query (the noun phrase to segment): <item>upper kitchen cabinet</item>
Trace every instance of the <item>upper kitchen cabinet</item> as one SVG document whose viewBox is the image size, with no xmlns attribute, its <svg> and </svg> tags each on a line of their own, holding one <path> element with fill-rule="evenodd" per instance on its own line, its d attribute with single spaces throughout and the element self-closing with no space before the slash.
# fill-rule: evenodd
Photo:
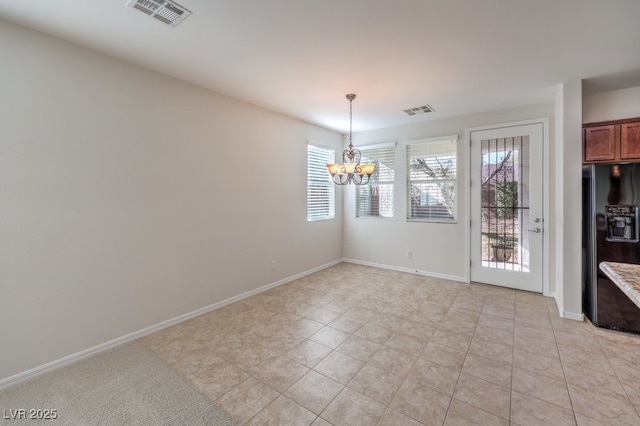
<svg viewBox="0 0 640 426">
<path fill-rule="evenodd" d="M 631 159 L 640 160 L 640 121 L 636 122 L 626 123 L 621 124 L 621 150 L 620 154 L 622 160 Z"/>
<path fill-rule="evenodd" d="M 593 127 L 584 127 L 584 162 L 600 162 L 615 161 L 619 154 L 618 145 L 619 137 L 616 137 L 616 125 L 604 125 Z"/>
<path fill-rule="evenodd" d="M 583 157 L 584 163 L 606 163 L 629 162 L 640 162 L 640 118 L 630 119 L 597 123 L 584 124 Z"/>
</svg>

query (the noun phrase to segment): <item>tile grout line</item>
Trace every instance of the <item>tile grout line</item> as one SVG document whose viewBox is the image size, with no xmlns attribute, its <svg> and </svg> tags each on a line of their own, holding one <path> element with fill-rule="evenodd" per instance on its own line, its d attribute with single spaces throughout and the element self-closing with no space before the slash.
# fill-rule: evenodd
<svg viewBox="0 0 640 426">
<path fill-rule="evenodd" d="M 601 349 L 604 354 L 606 359 L 619 382 L 627 398 L 627 402 L 629 402 L 636 412 L 639 418 L 640 416 L 640 408 L 635 405 L 632 401 L 622 379 L 619 377 L 619 373 L 614 367 L 613 363 L 610 361 L 609 356 L 604 348 L 601 343 L 600 338 L 596 335 L 595 330 L 592 330 L 593 334 Z"/>
<path fill-rule="evenodd" d="M 397 395 L 400 389 L 404 384 L 407 380 L 407 375 L 402 378 L 402 383 L 398 387 L 394 393 L 390 401 L 385 408 L 385 412 L 382 417 L 378 421 L 377 423 L 378 425 L 388 410 L 394 410 L 390 406 L 393 401 Z M 424 351 L 426 344 L 425 344 L 420 353 L 416 358 L 406 374 L 408 375 L 411 370 L 415 365 L 417 361 L 420 357 Z M 404 413 L 399 413 L 412 419 L 421 424 L 424 424 L 417 419 Z M 406 318 L 403 325 L 410 321 Z M 417 312 L 417 308 L 412 311 L 412 313 Z M 425 302 L 426 298 L 421 304 Z M 432 338 L 430 336 L 429 340 Z M 400 329 L 401 327 L 397 328 Z"/>
<path fill-rule="evenodd" d="M 469 355 L 469 349 L 471 349 L 471 343 L 476 336 L 476 333 L 478 329 L 478 325 L 480 322 L 480 317 L 482 317 L 482 313 L 486 302 L 488 290 L 486 291 L 483 297 L 482 307 L 478 316 L 476 323 L 471 340 L 467 349 L 460 373 L 458 379 L 459 381 L 462 374 L 462 369 L 467 360 L 467 356 Z M 512 389 L 509 389 L 509 420 L 496 414 L 479 407 L 472 406 L 482 411 L 491 415 L 505 420 L 511 423 L 511 393 Z M 482 378 L 474 376 L 473 374 L 465 373 L 475 378 L 486 382 L 496 386 L 503 387 Z M 513 380 L 513 354 L 512 352 L 511 360 L 511 380 Z M 515 309 L 514 311 L 514 329 L 515 327 Z M 456 400 L 467 404 L 469 403 L 456 399 Z M 477 338 L 483 341 L 485 340 L 479 337 Z M 486 358 L 478 356 L 479 358 L 486 359 Z M 451 399 L 453 402 L 453 395 Z M 513 353 L 513 347 L 511 348 Z M 457 388 L 457 381 L 456 386 Z"/>
<path fill-rule="evenodd" d="M 573 419 L 576 425 L 578 424 L 573 398 L 569 389 L 569 384 L 566 376 L 564 363 L 562 360 L 562 356 L 559 348 L 556 334 L 556 330 L 550 315 L 550 318 L 554 340 L 560 361 L 560 365 L 562 370 L 565 385 L 571 406 L 571 410 L 573 415 Z"/>
<path fill-rule="evenodd" d="M 349 387 L 349 385 L 368 363 L 382 348 L 391 337 L 386 339 L 384 343 L 380 344 L 373 355 L 366 362 L 360 361 L 364 364 L 353 377 L 349 381 L 336 396 L 329 402 L 318 416 L 319 417 L 328 422 L 329 421 L 320 416 L 342 392 L 347 388 L 352 391 L 355 392 L 364 397 L 380 403 L 380 402 L 361 393 L 356 390 Z M 370 318 L 367 322 L 350 334 L 350 338 L 352 336 L 360 337 L 355 334 L 356 332 L 370 323 L 371 319 Z M 377 423 L 379 423 L 384 416 L 384 415 L 389 408 L 390 403 L 385 405 L 385 410 L 380 418 Z M 392 402 L 397 393 L 397 389 L 396 391 L 391 399 Z M 336 349 L 332 349 L 340 353 L 343 352 L 338 351 L 336 346 Z M 377 313 L 381 313 L 381 311 L 373 311 Z M 397 332 L 397 329 L 392 335 Z M 406 319 L 403 324 L 407 322 Z M 352 357 L 356 360 L 358 358 Z M 405 379 L 403 377 L 403 384 Z M 351 356 L 347 354 L 343 355 Z M 362 338 L 368 340 L 370 339 Z M 347 311 L 345 314 L 349 312 Z M 401 385 L 398 389 L 403 385 Z"/>
</svg>

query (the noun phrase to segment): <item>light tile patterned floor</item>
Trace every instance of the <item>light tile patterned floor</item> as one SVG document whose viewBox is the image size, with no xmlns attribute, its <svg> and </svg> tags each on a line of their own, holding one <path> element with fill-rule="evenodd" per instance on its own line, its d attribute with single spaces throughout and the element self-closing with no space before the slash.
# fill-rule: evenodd
<svg viewBox="0 0 640 426">
<path fill-rule="evenodd" d="M 399 272 L 343 263 L 143 338 L 149 348 L 233 416 L 247 424 L 298 425 L 480 425 L 640 425 L 640 337 L 596 328 L 589 323 L 560 319 L 554 300 L 530 293 L 482 285 L 471 285 Z"/>
</svg>

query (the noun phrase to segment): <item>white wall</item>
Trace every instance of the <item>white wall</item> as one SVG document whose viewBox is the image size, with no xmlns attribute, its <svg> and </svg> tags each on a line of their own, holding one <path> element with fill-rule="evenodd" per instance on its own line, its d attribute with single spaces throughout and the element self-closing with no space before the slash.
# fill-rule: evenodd
<svg viewBox="0 0 640 426">
<path fill-rule="evenodd" d="M 0 380 L 181 315 L 341 259 L 341 203 L 339 197 L 336 220 L 306 223 L 306 140 L 340 148 L 342 136 L 58 40 L 0 20 L 0 122 Z M 278 261 L 278 270 L 270 271 L 271 260 Z"/>
<path fill-rule="evenodd" d="M 346 188 L 344 195 L 344 229 L 343 250 L 345 258 L 365 263 L 379 264 L 401 269 L 415 270 L 433 275 L 464 281 L 469 273 L 466 261 L 467 240 L 466 229 L 469 219 L 467 215 L 466 161 L 468 153 L 465 129 L 474 127 L 548 117 L 552 129 L 554 124 L 554 105 L 546 104 L 487 112 L 360 133 L 354 134 L 354 145 L 358 147 L 381 142 L 398 141 L 396 154 L 395 217 L 390 219 L 380 218 L 355 218 L 355 188 Z M 406 222 L 405 165 L 405 148 L 408 140 L 443 136 L 457 134 L 459 138 L 458 193 L 458 221 L 454 224 L 413 222 Z M 414 255 L 410 260 L 406 258 L 406 249 L 411 249 Z M 550 130 L 551 139 L 550 149 L 554 150 L 553 139 L 554 132 Z"/>
<path fill-rule="evenodd" d="M 630 88 L 596 93 L 588 94 L 584 94 L 583 99 L 583 122 L 587 123 L 621 119 L 640 117 L 640 87 L 634 87 Z"/>
</svg>

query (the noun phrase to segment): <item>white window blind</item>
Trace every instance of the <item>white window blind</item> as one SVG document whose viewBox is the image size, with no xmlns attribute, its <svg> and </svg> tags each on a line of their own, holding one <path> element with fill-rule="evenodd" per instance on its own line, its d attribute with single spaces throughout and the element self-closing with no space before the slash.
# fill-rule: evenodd
<svg viewBox="0 0 640 426">
<path fill-rule="evenodd" d="M 356 187 L 356 217 L 385 217 L 389 218 L 394 216 L 394 195 L 395 143 L 388 143 L 369 146 L 359 148 L 362 154 L 361 163 L 376 163 L 376 168 L 374 174 L 372 175 L 368 184 Z"/>
<path fill-rule="evenodd" d="M 335 218 L 335 186 L 327 169 L 326 163 L 335 163 L 335 150 L 308 144 L 307 151 L 307 221 L 312 221 L 330 219 Z"/>
<path fill-rule="evenodd" d="M 419 221 L 450 222 L 455 222 L 457 218 L 457 136 L 449 136 L 441 138 L 411 141 L 407 146 L 407 219 Z"/>
</svg>

